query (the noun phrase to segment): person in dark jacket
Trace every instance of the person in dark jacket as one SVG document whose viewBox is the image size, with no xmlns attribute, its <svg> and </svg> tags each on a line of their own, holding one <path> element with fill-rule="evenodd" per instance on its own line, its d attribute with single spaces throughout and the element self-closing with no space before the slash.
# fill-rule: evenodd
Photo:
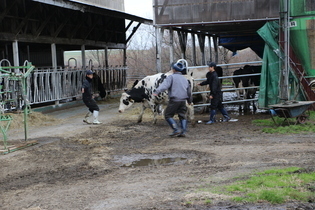
<svg viewBox="0 0 315 210">
<path fill-rule="evenodd" d="M 170 134 L 170 136 L 185 137 L 187 129 L 187 123 L 186 114 L 187 110 L 186 101 L 190 104 L 192 103 L 192 96 L 191 89 L 190 85 L 188 81 L 182 74 L 185 68 L 182 63 L 176 63 L 172 66 L 173 74 L 167 77 L 155 91 L 154 90 L 153 96 L 158 96 L 158 94 L 167 90 L 168 90 L 169 102 L 164 114 L 165 119 L 173 130 L 173 133 Z M 180 122 L 181 126 L 181 132 L 178 128 L 177 124 L 173 118 L 177 112 Z"/>
<path fill-rule="evenodd" d="M 85 117 L 83 121 L 84 122 L 88 124 L 101 124 L 98 119 L 99 111 L 99 107 L 94 99 L 92 92 L 92 87 L 93 73 L 91 70 L 87 70 L 85 79 L 83 80 L 82 89 L 82 95 L 83 101 L 85 104 L 89 109 L 89 110 Z M 89 117 L 93 114 L 94 119 L 93 122 L 89 122 Z"/>
<path fill-rule="evenodd" d="M 218 77 L 216 70 L 215 72 L 216 64 L 217 63 L 211 62 L 207 64 L 209 67 L 209 71 L 206 75 L 207 80 L 200 83 L 199 85 L 203 86 L 208 84 L 210 89 L 210 95 L 209 97 L 211 101 L 210 110 L 211 108 L 210 115 L 210 120 L 205 124 L 212 124 L 216 122 L 215 117 L 217 108 L 220 112 L 221 112 L 224 118 L 223 117 L 223 122 L 227 122 L 231 119 L 228 114 L 222 103 L 223 99 L 223 95 L 221 89 L 221 84 Z"/>
</svg>

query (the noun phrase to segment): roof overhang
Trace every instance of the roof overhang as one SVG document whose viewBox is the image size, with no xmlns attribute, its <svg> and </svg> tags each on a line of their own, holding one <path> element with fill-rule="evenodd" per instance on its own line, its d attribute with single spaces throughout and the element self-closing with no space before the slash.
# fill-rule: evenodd
<svg viewBox="0 0 315 210">
<path fill-rule="evenodd" d="M 112 17 L 134 21 L 145 24 L 151 25 L 153 24 L 153 20 L 152 19 L 148 19 L 141 17 L 133 15 L 120 11 L 103 7 L 97 6 L 79 1 L 73 0 L 63 1 L 65 0 L 31 0 L 33 1 L 47 4 L 51 5 L 79 11 L 83 12 L 89 12 L 97 14 L 104 15 Z"/>
</svg>

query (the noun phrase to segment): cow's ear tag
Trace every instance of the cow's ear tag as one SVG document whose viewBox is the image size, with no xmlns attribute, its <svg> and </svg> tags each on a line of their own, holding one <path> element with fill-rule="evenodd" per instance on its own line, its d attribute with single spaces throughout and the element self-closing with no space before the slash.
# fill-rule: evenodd
<svg viewBox="0 0 315 210">
<path fill-rule="evenodd" d="M 129 101 L 132 103 L 134 103 L 134 100 L 130 98 L 129 97 Z"/>
</svg>

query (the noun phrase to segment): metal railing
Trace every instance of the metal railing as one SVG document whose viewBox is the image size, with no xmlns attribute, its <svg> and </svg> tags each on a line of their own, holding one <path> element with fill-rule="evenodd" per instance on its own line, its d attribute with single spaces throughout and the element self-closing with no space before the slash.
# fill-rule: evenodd
<svg viewBox="0 0 315 210">
<path fill-rule="evenodd" d="M 85 70 L 81 68 L 74 68 L 70 67 L 60 68 L 62 67 L 56 68 L 46 67 L 48 68 L 35 68 L 26 80 L 26 97 L 30 105 L 51 102 L 60 103 L 58 101 L 76 98 L 81 98 L 81 94 L 82 82 L 85 75 Z M 104 88 L 106 92 L 110 92 L 122 90 L 126 87 L 126 73 L 127 67 L 120 66 L 105 68 L 104 66 L 91 69 L 98 75 L 93 78 L 99 77 L 99 82 Z M 5 77 L 0 74 L 0 85 L 2 94 L 0 98 L 1 101 L 6 101 L 5 110 L 12 109 L 22 109 L 24 104 L 22 96 L 22 90 L 20 82 L 9 77 Z M 10 70 L 10 62 L 6 61 L 5 66 L 10 71 L 24 71 L 23 69 L 17 69 L 12 66 L 12 70 Z M 94 86 L 94 92 L 98 92 L 98 88 Z M 0 67 L 5 64 L 0 61 Z"/>
<path fill-rule="evenodd" d="M 258 89 L 259 91 L 259 86 L 249 86 L 251 87 L 232 88 L 224 88 L 223 87 L 222 92 L 233 92 L 239 90 Z M 253 64 L 260 64 L 263 62 L 261 61 L 255 61 L 251 62 L 234 63 L 228 64 L 219 64 L 218 66 L 224 67 L 225 66 L 237 66 Z M 240 103 L 253 101 L 257 101 L 259 99 L 255 98 L 253 99 L 239 99 L 231 101 L 224 101 L 221 103 L 225 104 Z M 224 76 L 218 78 L 220 79 L 232 79 L 238 77 L 258 76 L 262 75 L 260 73 L 256 73 L 254 74 L 249 74 L 230 76 Z M 197 92 L 193 92 L 192 94 L 206 94 L 211 92 L 209 91 L 201 91 Z M 194 107 L 209 106 L 210 104 L 211 103 L 207 103 L 203 104 L 195 104 Z M 208 66 L 194 66 L 192 67 L 188 67 L 188 69 L 191 68 L 204 68 Z M 201 78 L 203 79 L 194 79 L 194 81 L 203 81 L 207 79 L 205 78 Z"/>
</svg>

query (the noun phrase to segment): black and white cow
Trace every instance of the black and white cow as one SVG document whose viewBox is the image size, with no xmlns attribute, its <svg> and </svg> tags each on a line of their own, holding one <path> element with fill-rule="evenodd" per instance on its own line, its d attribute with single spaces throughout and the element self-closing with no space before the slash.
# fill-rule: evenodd
<svg viewBox="0 0 315 210">
<path fill-rule="evenodd" d="M 234 77 L 233 77 L 233 81 L 236 88 L 247 87 L 259 86 L 260 84 L 260 75 L 256 75 L 252 76 Z M 261 73 L 261 66 L 255 66 L 245 65 L 244 67 L 237 70 L 233 72 L 233 76 L 239 75 L 244 75 Z M 244 99 L 254 99 L 257 91 L 257 88 L 250 88 L 252 89 L 236 90 L 237 95 L 237 99 L 240 99 L 242 94 Z M 253 104 L 253 108 L 256 109 L 255 104 Z M 247 105 L 245 102 L 245 107 L 247 107 Z"/>
<path fill-rule="evenodd" d="M 152 94 L 164 80 L 165 78 L 174 72 L 170 71 L 166 73 L 159 73 L 151 76 L 147 76 L 141 80 L 130 89 L 123 93 L 122 94 L 120 100 L 119 112 L 121 113 L 132 106 L 135 103 L 142 103 L 142 108 L 138 117 L 137 121 L 139 124 L 142 120 L 142 117 L 146 108 L 150 108 L 154 115 L 154 119 L 153 123 L 155 124 L 157 120 L 157 115 L 162 113 L 162 105 L 167 105 L 168 101 L 168 95 L 167 91 L 161 93 L 157 96 L 153 96 Z M 188 120 L 194 123 L 194 114 L 193 105 L 187 105 L 188 110 L 187 112 L 188 116 Z M 184 75 L 190 83 L 192 88 L 193 81 L 191 77 Z"/>
</svg>

